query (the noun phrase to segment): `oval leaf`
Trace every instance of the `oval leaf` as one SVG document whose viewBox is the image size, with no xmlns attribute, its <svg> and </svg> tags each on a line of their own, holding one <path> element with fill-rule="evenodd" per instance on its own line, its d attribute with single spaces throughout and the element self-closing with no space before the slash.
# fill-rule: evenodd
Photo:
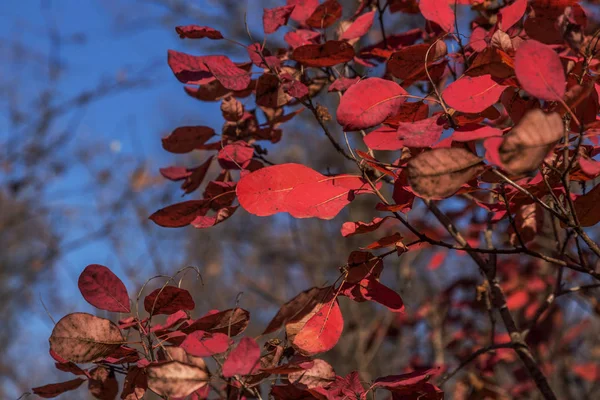
<svg viewBox="0 0 600 400">
<path fill-rule="evenodd" d="M 85 313 L 72 313 L 62 318 L 55 326 L 49 339 L 51 350 L 64 359 L 70 361 L 77 363 L 92 362 L 100 360 L 119 348 L 119 347 L 126 342 L 119 329 L 114 323 L 107 319 L 101 318 Z"/>
<path fill-rule="evenodd" d="M 549 46 L 534 40 L 527 40 L 520 45 L 515 55 L 515 61 L 514 63 L 516 75 L 523 89 L 533 96 L 543 100 L 554 101 L 561 100 L 565 94 L 566 88 L 566 81 L 563 66 L 557 53 Z"/>
<path fill-rule="evenodd" d="M 195 391 L 207 385 L 209 377 L 206 371 L 196 366 L 185 364 L 178 361 L 171 361 L 163 363 L 155 364 L 150 364 L 146 369 L 148 388 L 157 394 L 169 398 L 183 398 L 191 394 Z"/>
<path fill-rule="evenodd" d="M 108 268 L 101 265 L 93 264 L 87 266 L 81 274 L 78 281 L 78 285 L 79 289 L 86 301 L 97 308 L 104 310 L 116 312 L 129 313 L 130 309 L 129 297 L 125 286 L 121 280 Z"/>
<path fill-rule="evenodd" d="M 306 355 L 312 355 L 324 352 L 333 348 L 336 344 L 341 336 L 343 329 L 343 318 L 338 304 L 336 298 L 333 301 L 325 303 L 307 322 L 293 339 L 293 346 Z"/>
<path fill-rule="evenodd" d="M 86 380 L 81 378 L 77 378 L 72 380 L 64 382 L 52 384 L 45 385 L 40 387 L 33 388 L 33 393 L 38 396 L 44 398 L 53 398 L 58 396 L 68 391 L 76 390 Z"/>
<path fill-rule="evenodd" d="M 152 315 L 157 315 L 164 314 L 169 315 L 181 310 L 192 310 L 196 307 L 194 301 L 188 291 L 174 286 L 165 286 L 165 287 L 157 289 L 144 298 L 144 307 L 147 312 Z"/>
<path fill-rule="evenodd" d="M 244 337 L 239 343 L 229 354 L 222 367 L 222 375 L 225 377 L 232 377 L 236 375 L 248 375 L 257 372 L 260 367 L 260 350 L 259 346 L 253 338 Z"/>
<path fill-rule="evenodd" d="M 183 349 L 190 355 L 197 357 L 208 357 L 217 354 L 224 353 L 229 348 L 230 340 L 226 334 L 220 333 L 209 334 L 203 331 L 195 331 L 188 335 L 180 346 Z"/>
<path fill-rule="evenodd" d="M 355 55 L 353 47 L 345 41 L 328 41 L 323 44 L 309 44 L 298 47 L 293 51 L 290 57 L 291 59 L 301 63 L 306 66 L 311 67 L 330 67 L 338 64 L 347 62 L 353 59 Z"/>
<path fill-rule="evenodd" d="M 419 195 L 424 198 L 433 199 L 439 199 L 451 196 L 466 182 L 482 171 L 482 159 L 465 149 L 461 148 L 438 148 L 420 154 L 408 162 L 407 171 L 409 183 L 413 190 Z"/>
<path fill-rule="evenodd" d="M 495 82 L 490 75 L 483 75 L 475 77 L 466 76 L 457 80 L 448 86 L 444 91 L 442 95 L 445 102 L 451 107 L 459 111 L 467 113 L 478 113 L 482 112 L 497 102 L 506 87 Z"/>
<path fill-rule="evenodd" d="M 370 128 L 381 123 L 389 117 L 396 113 L 408 94 L 401 86 L 392 81 L 386 80 L 379 78 L 368 78 L 353 85 L 345 92 L 341 99 L 337 112 L 337 122 L 342 126 L 345 131 L 352 131 Z"/>
</svg>

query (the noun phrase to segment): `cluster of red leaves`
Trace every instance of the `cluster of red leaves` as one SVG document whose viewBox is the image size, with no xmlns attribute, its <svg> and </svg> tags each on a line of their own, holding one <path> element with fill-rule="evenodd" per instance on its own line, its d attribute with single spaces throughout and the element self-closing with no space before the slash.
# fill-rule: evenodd
<svg viewBox="0 0 600 400">
<path fill-rule="evenodd" d="M 114 323 L 107 319 L 80 312 L 69 314 L 57 322 L 49 339 L 51 355 L 57 369 L 78 376 L 72 380 L 34 388 L 33 392 L 42 398 L 52 398 L 77 388 L 87 381 L 90 394 L 101 400 L 113 400 L 121 393 L 120 398 L 126 400 L 142 399 L 147 390 L 169 399 L 206 399 L 213 391 L 221 398 L 257 398 L 260 383 L 275 378 L 279 383 L 271 387 L 271 397 L 277 399 L 303 398 L 344 399 L 351 392 L 363 398 L 381 387 L 395 393 L 425 394 L 432 399 L 441 398 L 441 392 L 428 381 L 437 371 L 427 370 L 380 378 L 365 388 L 354 371 L 345 378 L 336 375 L 330 364 L 313 356 L 333 348 L 341 336 L 344 324 L 333 287 L 315 288 L 303 292 L 282 306 L 260 337 L 285 330 L 286 341 L 274 338 L 265 341 L 262 350 L 256 338 L 244 336 L 236 340 L 248 326 L 250 313 L 244 309 L 212 310 L 197 319 L 191 317 L 195 304 L 189 291 L 167 283 L 146 296 L 143 303 L 147 316 L 142 318 L 137 312 Z M 79 288 L 85 300 L 100 310 L 131 314 L 130 300 L 125 284 L 108 268 L 101 265 L 88 265 L 79 277 Z M 372 279 L 366 282 L 364 290 L 357 280 L 349 279 L 365 298 L 370 295 Z M 120 390 L 116 374 L 125 374 L 124 384 Z M 401 307 L 401 299 L 390 298 L 396 308 Z M 158 315 L 164 315 L 162 324 L 157 322 Z M 77 365 L 92 363 L 92 368 Z"/>
<path fill-rule="evenodd" d="M 160 170 L 167 179 L 181 182 L 186 195 L 201 187 L 216 160 L 221 172 L 208 179 L 201 199 L 189 200 L 163 208 L 149 217 L 159 226 L 208 228 L 229 219 L 239 207 L 259 217 L 285 212 L 296 218 L 332 219 L 360 193 L 379 198 L 374 210 L 385 214 L 367 222 L 345 222 L 340 233 L 346 236 L 377 232 L 388 219 L 411 211 L 416 198 L 427 202 L 464 194 L 470 201 L 468 212 L 485 211 L 491 225 L 511 220 L 510 243 L 518 250 L 534 239 L 544 220 L 538 199 L 548 197 L 571 204 L 553 211 L 563 225 L 573 228 L 592 226 L 600 221 L 600 186 L 579 195 L 570 190 L 569 181 L 590 182 L 600 175 L 597 134 L 599 126 L 598 36 L 585 34 L 588 17 L 577 1 L 518 0 L 500 7 L 491 2 L 431 0 L 390 0 L 383 9 L 376 0 L 362 0 L 347 20 L 342 20 L 344 10 L 336 0 L 288 0 L 286 5 L 263 11 L 265 36 L 289 24 L 285 48 L 269 49 L 259 42 L 245 46 L 248 58 L 238 63 L 223 55 L 196 56 L 170 50 L 167 61 L 188 95 L 201 101 L 220 101 L 224 124 L 219 135 L 207 126 L 179 127 L 162 140 L 164 149 L 177 155 L 199 150 L 212 152 L 201 165 L 192 168 L 172 166 Z M 333 348 L 343 331 L 338 295 L 359 302 L 374 301 L 395 312 L 404 310 L 401 296 L 380 282 L 384 256 L 412 250 L 397 231 L 366 246 L 365 250 L 392 249 L 378 256 L 366 251 L 353 251 L 344 267 L 341 283 L 325 288 L 311 288 L 284 305 L 263 333 L 267 334 L 285 328 L 287 342 L 267 341 L 262 352 L 254 339 L 244 338 L 235 346 L 231 338 L 243 332 L 249 313 L 239 309 L 210 313 L 196 321 L 188 317 L 195 304 L 186 291 L 169 285 L 157 290 L 143 301 L 149 318 L 132 317 L 117 324 L 85 314 L 71 314 L 57 324 L 50 345 L 60 367 L 93 380 L 92 373 L 70 364 L 82 362 L 127 366 L 129 391 L 149 389 L 170 397 L 205 396 L 211 377 L 227 378 L 228 387 L 251 397 L 254 386 L 273 374 L 284 378 L 270 389 L 274 398 L 325 398 L 366 397 L 366 392 L 385 387 L 397 398 L 439 399 L 443 394 L 428 381 L 430 371 L 378 379 L 366 390 L 355 374 L 338 378 L 323 360 L 306 358 Z M 359 166 L 359 174 L 326 175 L 300 164 L 268 165 L 260 141 L 275 143 L 282 139 L 281 125 L 307 109 L 334 142 L 328 127 L 329 111 L 312 100 L 329 94 L 340 98 L 334 119 L 344 132 L 362 131 L 368 151 L 337 149 Z M 426 27 L 388 35 L 375 44 L 363 45 L 358 41 L 372 31 L 373 21 L 383 13 L 423 14 Z M 82 292 L 91 304 L 111 311 L 130 312 L 122 285 L 105 286 L 99 278 L 82 277 Z M 146 357 L 160 346 L 159 358 L 143 358 L 126 345 L 122 330 L 137 330 L 143 341 L 154 333 L 161 343 L 147 342 Z M 458 31 L 454 8 L 469 5 L 477 14 L 468 43 Z M 175 28 L 182 38 L 221 40 L 224 34 L 209 27 L 192 25 Z M 512 286 L 510 281 L 504 283 L 510 309 L 525 307 L 532 293 Z M 54 394 L 80 385 L 82 378 L 62 384 L 36 389 L 38 393 Z M 210 374 L 204 363 L 192 357 L 214 357 L 221 362 L 217 374 Z M 393 184 L 392 201 L 386 201 L 375 178 Z M 385 66 L 382 77 L 358 76 L 357 70 Z M 374 151 L 402 151 L 392 164 L 381 160 Z M 152 315 L 169 314 L 165 326 L 151 326 Z M 444 253 L 435 253 L 430 266 L 434 270 L 444 262 Z M 252 95 L 257 108 L 247 109 L 247 100 Z M 421 234 L 418 242 L 431 241 L 434 236 Z M 477 245 L 478 237 L 470 237 L 468 245 Z M 116 279 L 103 269 L 104 280 Z"/>
</svg>

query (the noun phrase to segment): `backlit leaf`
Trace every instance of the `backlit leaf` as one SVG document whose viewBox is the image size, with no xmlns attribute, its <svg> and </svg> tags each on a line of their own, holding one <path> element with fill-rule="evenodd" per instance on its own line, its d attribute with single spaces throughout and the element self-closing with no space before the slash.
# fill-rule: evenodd
<svg viewBox="0 0 600 400">
<path fill-rule="evenodd" d="M 467 113 L 479 113 L 498 102 L 500 96 L 506 87 L 495 82 L 490 75 L 482 75 L 475 77 L 466 76 L 457 80 L 448 86 L 442 94 L 444 101 L 451 107 L 459 111 Z"/>
<path fill-rule="evenodd" d="M 78 284 L 79 289 L 86 301 L 98 308 L 102 310 L 127 313 L 130 311 L 129 297 L 125 286 L 121 280 L 109 269 L 101 265 L 93 264 L 86 267 L 79 277 Z"/>
<path fill-rule="evenodd" d="M 335 346 L 342 334 L 344 323 L 340 309 L 336 299 L 324 304 L 306 323 L 296 335 L 293 340 L 293 346 L 298 349 L 301 353 L 308 355 L 312 355 L 324 352 L 329 350 Z"/>
<path fill-rule="evenodd" d="M 361 81 L 350 87 L 344 94 L 341 99 L 337 112 L 337 122 L 347 131 L 354 131 L 369 128 L 377 125 L 396 113 L 408 94 L 401 86 L 392 81 L 379 78 L 368 78 Z"/>
<path fill-rule="evenodd" d="M 434 22 L 440 26 L 445 31 L 450 33 L 454 31 L 455 17 L 454 13 L 447 0 L 419 0 L 419 9 L 425 18 L 430 21 Z"/>
<path fill-rule="evenodd" d="M 373 23 L 374 18 L 376 11 L 372 11 L 364 14 L 358 17 L 344 32 L 339 38 L 345 40 L 350 40 L 362 37 L 369 31 Z"/>
<path fill-rule="evenodd" d="M 154 363 L 150 364 L 146 369 L 148 388 L 158 395 L 170 398 L 182 398 L 207 385 L 209 380 L 207 372 L 196 366 L 185 364 L 178 361 L 168 361 L 170 362 Z"/>
<path fill-rule="evenodd" d="M 213 334 L 202 331 L 195 331 L 187 335 L 187 336 L 180 346 L 183 349 L 189 354 L 196 357 L 207 357 L 225 352 L 229 348 L 230 340 L 228 336 L 222 333 L 213 333 Z"/>
<path fill-rule="evenodd" d="M 302 292 L 286 303 L 281 307 L 273 319 L 272 319 L 263 333 L 265 335 L 276 331 L 281 328 L 284 324 L 297 321 L 301 319 L 319 304 L 325 301 L 326 294 L 331 293 L 331 287 L 321 288 L 315 287 Z"/>
<path fill-rule="evenodd" d="M 222 373 L 224 377 L 232 377 L 236 375 L 248 375 L 257 372 L 260 367 L 259 361 L 260 359 L 260 348 L 254 339 L 245 337 L 239 343 L 228 355 L 222 367 Z"/>
<path fill-rule="evenodd" d="M 515 55 L 515 63 L 514 63 L 516 75 L 523 89 L 533 96 L 543 100 L 555 101 L 562 99 L 565 94 L 566 88 L 566 81 L 562 63 L 556 52 L 549 46 L 541 43 L 535 40 L 527 40 L 520 45 Z"/>
<path fill-rule="evenodd" d="M 411 187 L 414 191 L 422 197 L 430 199 L 439 199 L 451 196 L 466 182 L 483 170 L 482 159 L 465 149 L 461 148 L 438 148 L 420 154 L 409 161 L 407 168 L 408 179 Z"/>
<path fill-rule="evenodd" d="M 70 361 L 77 363 L 92 362 L 100 360 L 119 348 L 126 342 L 119 329 L 114 323 L 107 319 L 101 318 L 85 313 L 73 313 L 67 315 L 57 322 L 49 339 L 51 350 L 64 359 Z"/>
<path fill-rule="evenodd" d="M 286 25 L 291 15 L 295 8 L 295 5 L 289 5 L 268 9 L 264 9 L 263 14 L 263 28 L 265 34 L 270 34 L 276 31 L 280 27 Z"/>
</svg>

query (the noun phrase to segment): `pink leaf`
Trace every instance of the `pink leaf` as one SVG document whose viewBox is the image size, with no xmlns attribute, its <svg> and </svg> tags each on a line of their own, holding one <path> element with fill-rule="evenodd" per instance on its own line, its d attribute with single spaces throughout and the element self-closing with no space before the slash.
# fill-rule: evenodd
<svg viewBox="0 0 600 400">
<path fill-rule="evenodd" d="M 500 85 L 491 78 L 491 75 L 482 75 L 475 77 L 466 76 L 457 80 L 448 86 L 443 92 L 442 97 L 447 104 L 456 110 L 467 113 L 478 113 L 482 112 L 494 104 L 497 103 L 506 86 Z"/>
<path fill-rule="evenodd" d="M 522 18 L 527 8 L 528 2 L 527 0 L 517 0 L 510 5 L 504 7 L 500 9 L 499 14 L 498 22 L 500 27 L 502 31 L 506 32 Z"/>
<path fill-rule="evenodd" d="M 543 100 L 554 101 L 561 100 L 565 94 L 566 88 L 566 81 L 562 63 L 559 57 L 551 47 L 534 40 L 527 40 L 521 44 L 516 53 L 514 63 L 516 75 L 523 89 L 533 96 Z"/>
<path fill-rule="evenodd" d="M 430 21 L 434 22 L 440 26 L 445 31 L 450 33 L 454 31 L 455 19 L 454 13 L 447 0 L 419 0 L 419 9 L 425 18 Z"/>
<path fill-rule="evenodd" d="M 218 158 L 219 164 L 225 169 L 244 169 L 252 159 L 254 152 L 254 147 L 243 141 L 237 141 L 226 146 L 218 152 Z"/>
<path fill-rule="evenodd" d="M 222 373 L 224 377 L 232 377 L 236 375 L 248 375 L 257 372 L 260 366 L 259 362 L 260 358 L 260 348 L 254 339 L 245 337 L 239 343 L 229 354 L 223 364 Z"/>
<path fill-rule="evenodd" d="M 303 23 L 312 15 L 315 10 L 319 5 L 319 0 L 287 0 L 287 6 L 294 5 L 295 7 L 291 14 L 290 18 L 298 22 Z"/>
<path fill-rule="evenodd" d="M 361 81 L 350 87 L 344 94 L 341 99 L 337 112 L 337 122 L 347 131 L 352 131 L 364 129 L 372 127 L 381 123 L 387 118 L 395 114 L 398 110 L 401 104 L 405 101 L 408 94 L 402 87 L 392 81 L 386 80 L 379 78 L 369 78 Z"/>
<path fill-rule="evenodd" d="M 270 9 L 264 9 L 263 14 L 263 25 L 265 34 L 270 34 L 276 31 L 280 27 L 286 25 L 296 6 L 292 4 L 292 5 L 283 6 Z"/>
<path fill-rule="evenodd" d="M 225 352 L 229 348 L 230 340 L 226 334 L 220 333 L 209 334 L 203 331 L 196 331 L 187 335 L 187 336 L 180 346 L 183 349 L 190 355 L 198 357 L 207 357 Z"/>
<path fill-rule="evenodd" d="M 404 142 L 399 137 L 397 128 L 392 128 L 387 126 L 383 126 L 375 130 L 366 135 L 363 139 L 366 146 L 373 150 L 386 150 L 393 151 L 402 149 L 404 146 Z"/>
<path fill-rule="evenodd" d="M 443 130 L 443 126 L 437 123 L 439 117 L 435 116 L 430 118 L 410 123 L 404 122 L 399 122 L 397 133 L 398 139 L 402 141 L 404 146 L 417 148 L 430 147 L 441 138 Z"/>
<path fill-rule="evenodd" d="M 365 35 L 369 30 L 372 26 L 375 14 L 375 11 L 371 11 L 360 16 L 356 19 L 340 37 L 340 39 L 349 40 L 359 38 Z"/>
<path fill-rule="evenodd" d="M 130 313 L 130 308 L 129 297 L 125 286 L 121 280 L 108 268 L 101 265 L 93 264 L 86 267 L 79 277 L 78 286 L 84 298 L 92 305 L 102 310 L 117 312 Z"/>
</svg>

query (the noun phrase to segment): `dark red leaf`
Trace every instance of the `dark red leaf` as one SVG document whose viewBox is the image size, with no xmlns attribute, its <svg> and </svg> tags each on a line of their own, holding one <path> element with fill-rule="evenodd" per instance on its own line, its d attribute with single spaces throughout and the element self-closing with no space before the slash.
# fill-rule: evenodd
<svg viewBox="0 0 600 400">
<path fill-rule="evenodd" d="M 312 15 L 315 10 L 319 5 L 319 0 L 287 0 L 287 5 L 296 5 L 290 17 L 294 20 L 303 23 Z"/>
<path fill-rule="evenodd" d="M 341 229 L 342 236 L 349 237 L 354 235 L 372 232 L 378 229 L 389 217 L 379 218 L 374 218 L 370 223 L 358 221 L 359 222 L 345 222 Z"/>
<path fill-rule="evenodd" d="M 199 39 L 206 38 L 214 40 L 223 39 L 221 32 L 212 28 L 206 26 L 190 25 L 185 26 L 178 26 L 175 28 L 177 33 L 179 34 L 181 38 Z"/>
<path fill-rule="evenodd" d="M 155 290 L 144 298 L 144 307 L 147 312 L 152 315 L 168 314 L 172 314 L 180 310 L 192 310 L 195 308 L 195 304 L 190 294 L 187 290 L 172 286 L 166 286 Z"/>
<path fill-rule="evenodd" d="M 249 312 L 240 308 L 236 308 L 220 312 L 212 313 L 202 317 L 197 320 L 192 322 L 187 326 L 180 329 L 185 333 L 190 333 L 199 330 L 215 333 L 224 333 L 230 336 L 237 336 L 245 330 L 249 322 Z"/>
<path fill-rule="evenodd" d="M 60 383 L 50 384 L 44 386 L 38 387 L 32 389 L 34 394 L 41 397 L 46 398 L 53 398 L 58 396 L 63 393 L 77 389 L 86 379 L 77 378 L 72 380 Z"/>
<path fill-rule="evenodd" d="M 205 200 L 191 200 L 172 205 L 159 210 L 152 214 L 149 218 L 155 223 L 160 226 L 174 228 L 187 226 L 199 216 L 205 215 L 209 208 L 209 203 Z"/>
<path fill-rule="evenodd" d="M 345 63 L 353 59 L 355 53 L 353 47 L 345 41 L 328 41 L 322 44 L 309 44 L 303 45 L 294 49 L 290 57 L 291 59 L 309 67 L 330 67 L 338 64 Z"/>
<path fill-rule="evenodd" d="M 87 302 L 99 309 L 116 312 L 129 313 L 130 311 L 129 297 L 125 286 L 121 280 L 109 269 L 101 265 L 93 264 L 87 266 L 79 276 L 78 285 L 80 291 Z"/>
<path fill-rule="evenodd" d="M 371 276 L 370 278 L 364 279 L 360 282 L 360 292 L 365 299 L 373 301 L 383 305 L 394 312 L 404 312 L 404 305 L 400 296 L 393 290 L 382 284 Z"/>
<path fill-rule="evenodd" d="M 168 136 L 162 139 L 162 144 L 164 149 L 172 153 L 181 154 L 190 152 L 205 144 L 209 139 L 215 136 L 215 132 L 212 128 L 204 126 L 186 126 L 177 128 Z"/>
<path fill-rule="evenodd" d="M 316 8 L 312 14 L 305 22 L 309 26 L 315 28 L 322 29 L 326 28 L 332 25 L 335 21 L 341 17 L 342 13 L 342 7 L 337 0 L 327 0 Z"/>
</svg>

